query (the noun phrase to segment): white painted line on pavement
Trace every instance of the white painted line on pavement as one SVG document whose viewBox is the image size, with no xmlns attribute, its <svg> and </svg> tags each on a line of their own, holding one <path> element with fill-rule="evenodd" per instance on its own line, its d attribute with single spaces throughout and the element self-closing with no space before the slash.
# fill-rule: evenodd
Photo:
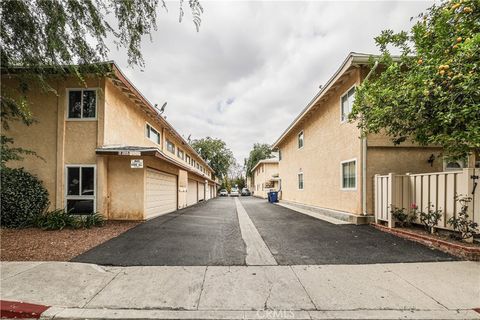
<svg viewBox="0 0 480 320">
<path fill-rule="evenodd" d="M 235 198 L 237 213 L 242 237 L 245 243 L 246 247 L 247 256 L 246 257 L 246 265 L 278 265 L 275 259 L 260 235 L 258 231 L 238 198 Z"/>
</svg>

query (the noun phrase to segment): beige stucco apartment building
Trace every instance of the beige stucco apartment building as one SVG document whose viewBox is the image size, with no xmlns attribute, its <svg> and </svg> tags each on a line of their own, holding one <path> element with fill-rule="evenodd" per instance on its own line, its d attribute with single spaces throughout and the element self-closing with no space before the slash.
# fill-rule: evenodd
<svg viewBox="0 0 480 320">
<path fill-rule="evenodd" d="M 30 156 L 12 166 L 21 166 L 41 179 L 48 190 L 51 204 L 50 208 L 65 208 L 73 213 L 101 212 L 107 219 L 143 220 L 168 213 L 216 196 L 216 182 L 212 180 L 213 171 L 209 166 L 122 73 L 112 61 L 111 66 L 113 71 L 109 77 L 87 76 L 85 85 L 73 77 L 52 79 L 51 86 L 57 91 L 58 95 L 32 87 L 27 96 L 33 115 L 37 122 L 28 127 L 20 123 L 12 123 L 8 135 L 14 138 L 15 146 L 35 151 L 42 159 Z M 16 85 L 15 74 L 3 74 L 2 79 L 3 87 Z"/>
<path fill-rule="evenodd" d="M 268 192 L 273 191 L 278 191 L 279 187 L 278 173 L 278 159 L 275 158 L 271 159 L 267 159 L 259 161 L 252 169 L 252 175 L 251 182 L 252 186 L 250 190 L 253 192 L 253 195 L 262 198 L 267 198 Z"/>
<path fill-rule="evenodd" d="M 370 135 L 364 139 L 359 138 L 360 132 L 355 123 L 346 121 L 354 99 L 355 89 L 369 73 L 369 55 L 350 53 L 337 71 L 305 108 L 275 142 L 272 147 L 279 150 L 279 177 L 281 181 L 281 202 L 308 207 L 339 218 L 359 223 L 368 222 L 365 216 L 373 214 L 373 178 L 375 174 L 436 172 L 444 170 L 444 164 L 441 155 L 441 149 L 434 147 L 420 147 L 407 142 L 395 147 L 386 136 L 378 135 Z"/>
</svg>

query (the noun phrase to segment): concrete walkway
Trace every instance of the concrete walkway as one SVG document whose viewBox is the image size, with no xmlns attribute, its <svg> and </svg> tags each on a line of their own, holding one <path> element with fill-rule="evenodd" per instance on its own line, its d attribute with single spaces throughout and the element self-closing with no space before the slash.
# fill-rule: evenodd
<svg viewBox="0 0 480 320">
<path fill-rule="evenodd" d="M 472 310 L 480 307 L 480 262 L 453 262 L 390 264 L 298 266 L 203 266 L 102 267 L 91 264 L 60 262 L 1 262 L 1 299 L 20 301 L 53 306 L 42 316 L 46 319 L 108 319 L 321 319 L 329 318 L 346 319 L 404 318 L 409 319 L 480 319 L 480 314 Z"/>
<path fill-rule="evenodd" d="M 245 243 L 246 247 L 246 256 L 245 261 L 247 265 L 277 265 L 276 261 L 269 249 L 263 240 L 261 236 L 238 198 L 235 198 L 236 207 L 242 238 Z"/>
</svg>

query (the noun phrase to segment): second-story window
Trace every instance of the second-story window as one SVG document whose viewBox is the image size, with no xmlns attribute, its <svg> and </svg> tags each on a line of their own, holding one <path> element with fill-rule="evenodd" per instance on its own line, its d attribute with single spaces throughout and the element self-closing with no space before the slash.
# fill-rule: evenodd
<svg viewBox="0 0 480 320">
<path fill-rule="evenodd" d="M 91 90 L 69 90 L 68 95 L 68 119 L 96 119 L 96 90 L 89 89 Z"/>
<path fill-rule="evenodd" d="M 352 110 L 354 100 L 355 88 L 356 87 L 353 87 L 346 93 L 341 97 L 341 121 L 344 122 L 348 120 L 348 116 Z"/>
<path fill-rule="evenodd" d="M 303 148 L 304 144 L 304 133 L 302 130 L 298 135 L 298 147 L 299 149 Z"/>
<path fill-rule="evenodd" d="M 166 142 L 167 148 L 168 151 L 174 154 L 175 154 L 175 146 L 171 141 L 167 140 Z"/>
<path fill-rule="evenodd" d="M 177 156 L 181 159 L 183 160 L 184 158 L 184 154 L 183 150 L 182 150 L 178 148 L 177 152 Z"/>
<path fill-rule="evenodd" d="M 148 124 L 146 124 L 146 137 L 150 140 L 156 143 L 156 144 L 160 144 L 160 134 L 158 131 Z"/>
<path fill-rule="evenodd" d="M 187 164 L 191 165 L 189 164 L 191 164 L 191 159 L 189 155 L 186 155 L 186 160 Z"/>
</svg>

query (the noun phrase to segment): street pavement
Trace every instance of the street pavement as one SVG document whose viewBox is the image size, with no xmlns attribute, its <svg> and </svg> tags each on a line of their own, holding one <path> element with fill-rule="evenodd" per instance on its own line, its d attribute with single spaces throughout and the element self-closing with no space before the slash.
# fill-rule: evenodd
<svg viewBox="0 0 480 320">
<path fill-rule="evenodd" d="M 50 306 L 42 315 L 43 319 L 334 319 L 480 319 L 480 313 L 474 310 L 480 308 L 480 262 L 457 261 L 454 257 L 418 244 L 383 233 L 371 227 L 331 223 L 255 198 L 219 198 L 148 221 L 101 245 L 75 258 L 73 262 L 1 262 L 0 267 L 0 291 L 2 300 L 18 301 Z"/>
<path fill-rule="evenodd" d="M 252 197 L 219 198 L 148 221 L 97 247 L 73 259 L 75 261 L 109 266 L 208 266 L 278 265 L 355 264 L 368 264 L 402 262 L 453 261 L 457 258 L 440 251 L 431 249 L 417 243 L 399 238 L 366 225 L 334 224 L 308 216 L 287 208 L 269 203 L 265 200 Z"/>
<path fill-rule="evenodd" d="M 66 262 L 2 262 L 0 266 L 2 299 L 53 306 L 42 315 L 43 319 L 252 319 L 467 319 L 480 319 L 480 314 L 472 310 L 480 306 L 480 263 L 464 261 L 395 264 L 262 266 L 188 266 L 106 267 L 90 264 Z"/>
</svg>

